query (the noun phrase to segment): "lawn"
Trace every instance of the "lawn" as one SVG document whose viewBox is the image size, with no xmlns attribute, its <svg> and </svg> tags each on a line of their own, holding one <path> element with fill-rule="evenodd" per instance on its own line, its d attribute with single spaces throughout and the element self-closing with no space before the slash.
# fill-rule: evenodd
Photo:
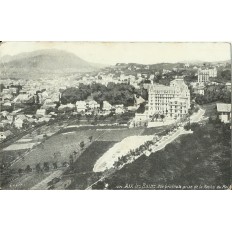
<svg viewBox="0 0 232 232">
<path fill-rule="evenodd" d="M 85 150 L 81 155 L 76 161 L 74 164 L 74 169 L 72 170 L 76 173 L 87 172 L 92 172 L 95 163 L 108 149 L 112 147 L 115 143 L 114 141 L 94 141 L 90 146 L 85 149 Z"/>
<path fill-rule="evenodd" d="M 42 164 L 45 162 L 50 162 L 48 163 L 57 162 L 60 166 L 64 162 L 69 162 L 69 156 L 75 151 L 80 153 L 80 141 L 84 141 L 86 145 L 89 141 L 88 137 L 93 136 L 93 140 L 97 139 L 99 135 L 103 133 L 102 131 L 90 130 L 80 130 L 73 133 L 69 133 L 57 134 L 50 137 L 42 143 L 37 146 L 28 153 L 23 160 L 17 162 L 11 167 L 15 169 L 21 168 L 25 169 L 27 165 L 30 165 L 33 169 L 38 162 Z"/>
<path fill-rule="evenodd" d="M 102 133 L 98 140 L 103 141 L 116 141 L 118 142 L 129 136 L 137 135 L 141 135 L 143 133 L 144 129 L 142 128 L 133 128 L 129 129 L 127 128 L 123 128 L 125 129 L 105 130 L 101 130 L 105 133 Z"/>
<path fill-rule="evenodd" d="M 119 127 L 112 127 L 87 126 L 83 127 L 72 127 L 62 130 L 48 138 L 38 145 L 28 151 L 24 158 L 17 161 L 11 167 L 11 171 L 18 173 L 19 169 L 24 169 L 29 165 L 34 171 L 36 165 L 40 163 L 41 167 L 43 166 L 44 162 L 48 162 L 50 167 L 50 171 L 53 170 L 53 164 L 55 161 L 60 169 L 64 162 L 69 162 L 70 155 L 76 150 L 76 155 L 74 156 L 75 170 L 74 174 L 72 174 L 74 182 L 74 188 L 80 188 L 80 186 L 77 182 L 81 183 L 81 188 L 85 188 L 90 183 L 97 178 L 99 174 L 92 173 L 93 167 L 98 158 L 104 154 L 113 144 L 129 136 L 135 135 L 139 135 L 143 132 L 144 128 L 133 128 L 131 129 Z M 38 178 L 30 174 L 24 174 L 24 177 L 18 179 L 18 183 L 25 183 L 23 186 L 31 187 L 32 183 L 36 183 Z M 0 157 L 5 159 L 8 158 L 12 160 L 18 156 L 18 150 L 12 151 L 3 151 L 4 154 Z M 34 140 L 38 133 L 34 133 L 25 137 L 24 139 L 32 139 Z M 85 144 L 85 148 L 82 152 L 80 144 L 83 140 Z M 88 140 L 92 135 L 92 143 Z M 28 140 L 24 140 L 20 142 L 28 142 Z M 32 181 L 34 177 L 36 181 Z M 19 152 L 25 151 L 23 149 Z M 66 178 L 65 174 L 63 178 Z"/>
<path fill-rule="evenodd" d="M 88 147 L 76 161 L 73 166 L 73 168 L 68 170 L 64 175 L 64 179 L 71 178 L 72 182 L 72 183 L 69 187 L 69 189 L 84 189 L 86 188 L 95 181 L 99 178 L 99 174 L 97 174 L 93 173 L 93 168 L 96 161 L 111 147 L 116 143 L 112 141 L 95 141 Z"/>
</svg>

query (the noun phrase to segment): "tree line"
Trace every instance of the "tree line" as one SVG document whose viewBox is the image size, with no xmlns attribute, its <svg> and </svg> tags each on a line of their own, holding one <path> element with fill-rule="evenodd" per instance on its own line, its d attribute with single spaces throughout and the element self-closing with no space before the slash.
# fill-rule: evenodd
<svg viewBox="0 0 232 232">
<path fill-rule="evenodd" d="M 219 101 L 225 103 L 231 103 L 231 92 L 227 90 L 227 88 L 223 86 L 219 85 L 214 85 L 216 86 L 210 86 L 206 87 L 204 95 L 197 94 L 193 95 L 195 98 L 195 102 L 200 105 L 210 103 Z"/>
<path fill-rule="evenodd" d="M 61 103 L 64 104 L 71 103 L 75 104 L 77 102 L 75 101 L 85 100 L 90 96 L 96 101 L 101 104 L 102 104 L 103 101 L 107 101 L 111 104 L 114 105 L 118 104 L 122 104 L 125 106 L 129 106 L 134 104 L 134 94 L 139 94 L 143 96 L 141 97 L 147 98 L 147 93 L 145 89 L 139 90 L 137 90 L 132 86 L 128 84 L 120 84 L 110 83 L 106 86 L 98 83 L 94 83 L 90 85 L 80 84 L 78 88 L 72 87 L 65 90 L 63 92 L 61 96 Z"/>
</svg>

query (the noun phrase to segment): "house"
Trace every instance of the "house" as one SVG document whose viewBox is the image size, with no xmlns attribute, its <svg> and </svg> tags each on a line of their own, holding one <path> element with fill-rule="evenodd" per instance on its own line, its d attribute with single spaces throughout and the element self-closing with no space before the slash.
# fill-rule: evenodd
<svg viewBox="0 0 232 232">
<path fill-rule="evenodd" d="M 2 120 L 1 122 L 0 120 L 0 128 L 1 130 L 5 128 L 7 125 L 6 120 Z"/>
<path fill-rule="evenodd" d="M 6 131 L 2 132 L 0 132 L 0 141 L 5 139 L 14 134 L 9 130 Z"/>
<path fill-rule="evenodd" d="M 1 114 L 4 118 L 5 117 L 10 113 L 6 111 L 2 111 Z"/>
<path fill-rule="evenodd" d="M 65 106 L 71 109 L 74 109 L 75 107 L 75 105 L 71 103 L 69 103 Z"/>
<path fill-rule="evenodd" d="M 87 105 L 85 101 L 78 101 L 77 100 L 76 105 L 77 112 L 85 112 L 87 108 Z"/>
<path fill-rule="evenodd" d="M 6 117 L 9 122 L 12 123 L 14 118 L 15 117 L 11 114 L 8 114 Z"/>
<path fill-rule="evenodd" d="M 72 111 L 75 107 L 74 105 L 74 108 L 72 103 L 71 105 L 69 104 L 65 105 L 61 105 L 58 107 L 58 111 L 66 112 L 67 110 L 67 112 Z"/>
<path fill-rule="evenodd" d="M 90 100 L 87 104 L 90 109 L 92 110 L 100 108 L 100 104 L 99 104 L 94 100 Z"/>
<path fill-rule="evenodd" d="M 27 103 L 32 97 L 28 94 L 21 93 L 12 101 L 15 103 Z"/>
<path fill-rule="evenodd" d="M 2 105 L 6 107 L 7 105 L 7 107 L 11 107 L 11 103 L 10 102 L 6 102 Z"/>
<path fill-rule="evenodd" d="M 16 87 L 10 87 L 9 89 L 11 93 L 13 93 L 15 96 L 18 92 L 18 88 Z"/>
<path fill-rule="evenodd" d="M 231 104 L 221 103 L 217 103 L 217 113 L 218 111 L 219 119 L 222 121 L 220 122 L 229 123 L 231 122 Z"/>
<path fill-rule="evenodd" d="M 2 93 L 5 94 L 11 94 L 11 91 L 10 90 L 5 88 L 6 89 L 2 89 Z"/>
<path fill-rule="evenodd" d="M 123 114 L 125 112 L 124 105 L 122 104 L 120 105 L 116 105 L 114 106 L 115 110 L 115 114 Z"/>
<path fill-rule="evenodd" d="M 129 111 L 136 111 L 138 107 L 136 106 L 128 106 L 127 109 Z"/>
<path fill-rule="evenodd" d="M 107 101 L 103 101 L 103 105 L 102 109 L 105 111 L 110 111 L 112 109 L 112 105 Z"/>
<path fill-rule="evenodd" d="M 36 115 L 41 116 L 47 115 L 46 114 L 46 109 L 39 109 L 36 111 Z"/>
<path fill-rule="evenodd" d="M 57 104 L 53 102 L 51 98 L 47 98 L 44 102 L 43 106 L 41 106 L 41 109 L 55 109 Z"/>
<path fill-rule="evenodd" d="M 228 82 L 225 84 L 228 91 L 231 91 L 231 82 Z"/>
<path fill-rule="evenodd" d="M 23 125 L 24 120 L 20 118 L 16 118 L 14 122 L 14 126 L 19 129 L 20 129 L 24 126 Z"/>
<path fill-rule="evenodd" d="M 204 86 L 195 86 L 194 91 L 194 93 L 202 95 L 204 95 Z"/>
</svg>

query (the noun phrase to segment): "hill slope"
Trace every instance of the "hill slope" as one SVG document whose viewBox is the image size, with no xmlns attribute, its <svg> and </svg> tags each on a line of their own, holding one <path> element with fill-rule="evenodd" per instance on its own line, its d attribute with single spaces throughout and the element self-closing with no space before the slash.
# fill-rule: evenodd
<svg viewBox="0 0 232 232">
<path fill-rule="evenodd" d="M 61 73 L 78 72 L 91 71 L 97 69 L 93 65 L 89 63 L 75 55 L 71 53 L 59 50 L 51 49 L 46 50 L 40 50 L 32 52 L 24 53 L 14 56 L 6 56 L 1 58 L 0 63 L 0 68 L 1 74 L 10 75 L 14 74 L 14 73 L 18 74 L 27 73 L 33 74 L 34 73 Z"/>
</svg>

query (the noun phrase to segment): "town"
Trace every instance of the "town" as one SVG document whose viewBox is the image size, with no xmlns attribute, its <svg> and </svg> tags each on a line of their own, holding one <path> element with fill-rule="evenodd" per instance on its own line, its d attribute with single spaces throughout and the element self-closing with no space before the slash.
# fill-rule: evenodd
<svg viewBox="0 0 232 232">
<path fill-rule="evenodd" d="M 160 151 L 181 136 L 193 133 L 197 126 L 206 126 L 210 123 L 224 125 L 230 129 L 231 115 L 231 62 L 203 62 L 201 63 L 164 63 L 147 65 L 132 63 L 119 63 L 92 71 L 61 74 L 45 74 L 39 78 L 14 78 L 7 76 L 4 69 L 1 74 L 0 102 L 1 106 L 0 119 L 0 143 L 1 155 L 0 159 L 1 177 L 1 189 L 86 189 L 95 188 L 106 189 L 110 185 L 114 186 L 110 178 L 122 170 L 124 166 L 133 162 L 143 155 L 149 157 L 153 153 Z M 108 183 L 103 181 L 108 179 Z"/>
</svg>

